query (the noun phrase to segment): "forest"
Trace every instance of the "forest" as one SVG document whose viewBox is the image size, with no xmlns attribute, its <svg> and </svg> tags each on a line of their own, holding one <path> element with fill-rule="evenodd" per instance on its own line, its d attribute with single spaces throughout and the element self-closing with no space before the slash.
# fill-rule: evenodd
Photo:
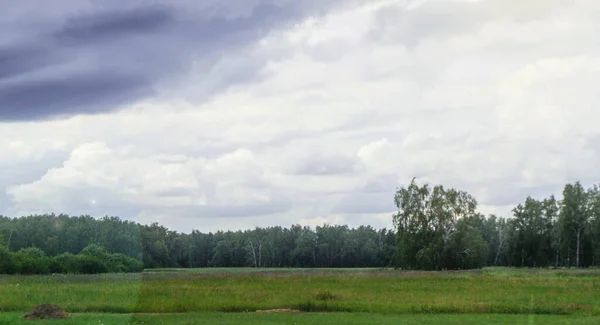
<svg viewBox="0 0 600 325">
<path fill-rule="evenodd" d="M 413 180 L 409 185 L 398 188 L 393 199 L 399 211 L 392 215 L 395 229 L 375 229 L 371 226 L 349 227 L 344 225 L 302 226 L 256 228 L 243 231 L 222 231 L 204 233 L 195 229 L 188 233 L 174 232 L 158 224 L 144 225 L 114 217 L 94 218 L 90 216 L 46 215 L 33 215 L 16 218 L 0 217 L 0 273 L 42 274 L 55 273 L 137 272 L 145 268 L 179 267 L 184 268 L 217 267 L 288 267 L 311 268 L 389 267 L 428 270 L 470 269 L 486 266 L 539 267 L 587 267 L 600 265 L 600 188 L 596 185 L 586 189 L 579 182 L 565 185 L 560 201 L 552 195 L 542 199 L 528 197 L 514 208 L 510 217 L 485 216 L 478 212 L 476 199 L 466 192 L 441 186 L 419 185 Z"/>
</svg>

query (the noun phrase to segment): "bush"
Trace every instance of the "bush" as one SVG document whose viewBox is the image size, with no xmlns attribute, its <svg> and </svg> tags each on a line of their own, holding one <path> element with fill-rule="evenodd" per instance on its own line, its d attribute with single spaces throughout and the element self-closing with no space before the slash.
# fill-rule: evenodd
<svg viewBox="0 0 600 325">
<path fill-rule="evenodd" d="M 0 246 L 0 274 L 13 274 L 17 271 L 15 263 L 13 258 L 13 254 L 11 254 L 7 247 L 3 246 Z"/>
<path fill-rule="evenodd" d="M 40 274 L 50 274 L 49 260 L 41 249 L 33 247 L 28 248 L 22 249 L 13 254 L 13 258 L 17 271 L 17 273 L 25 275 Z"/>
<path fill-rule="evenodd" d="M 136 259 L 123 254 L 109 254 L 101 246 L 95 245 L 90 245 L 83 249 L 81 253 L 76 255 L 67 252 L 53 257 L 47 257 L 41 249 L 33 247 L 22 249 L 15 253 L 11 253 L 5 245 L 0 245 L 0 274 L 12 274 L 17 273 L 27 275 L 37 274 L 66 273 L 92 274 L 112 272 L 118 273 L 127 272 L 142 272 L 144 267 L 143 263 Z"/>
<path fill-rule="evenodd" d="M 94 244 L 91 244 L 87 246 L 81 251 L 81 254 L 89 256 L 98 257 L 96 258 L 104 259 L 106 258 L 108 254 L 104 248 L 98 245 Z"/>
<path fill-rule="evenodd" d="M 79 272 L 77 256 L 71 253 L 68 252 L 58 255 L 53 258 L 54 264 L 57 265 L 57 270 L 52 270 L 52 272 L 57 273 L 69 273 L 71 274 Z"/>
<path fill-rule="evenodd" d="M 62 265 L 54 258 L 48 258 L 48 266 L 51 274 L 52 273 L 53 274 L 65 273 L 67 272 L 63 272 Z"/>
<path fill-rule="evenodd" d="M 29 248 L 24 248 L 18 251 L 17 253 L 21 253 L 31 257 L 35 259 L 40 258 L 42 258 L 46 256 L 44 252 L 40 249 L 36 247 L 27 247 Z"/>
<path fill-rule="evenodd" d="M 127 256 L 123 254 L 110 254 L 108 257 L 108 265 L 110 272 L 115 272 L 119 273 L 122 272 L 126 273 L 133 272 L 141 272 L 143 269 L 143 264 L 139 261 L 131 257 Z"/>
<path fill-rule="evenodd" d="M 101 259 L 97 257 L 89 255 L 82 254 L 78 254 L 76 258 L 77 264 L 77 273 L 90 274 L 106 273 L 109 271 L 108 267 L 105 262 Z"/>
</svg>

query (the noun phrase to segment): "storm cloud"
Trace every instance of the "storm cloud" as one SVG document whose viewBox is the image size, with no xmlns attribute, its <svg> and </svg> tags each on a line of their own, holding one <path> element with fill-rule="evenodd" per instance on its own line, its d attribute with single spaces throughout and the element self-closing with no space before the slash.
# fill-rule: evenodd
<svg viewBox="0 0 600 325">
<path fill-rule="evenodd" d="M 294 2 L 258 1 L 242 4 L 237 1 L 212 2 L 208 1 L 138 1 L 126 4 L 116 1 L 83 1 L 76 3 L 69 1 L 55 1 L 50 12 L 41 12 L 43 4 L 34 0 L 10 4 L 11 9 L 0 12 L 0 20 L 6 32 L 0 34 L 0 121 L 38 120 L 118 110 L 129 103 L 157 96 L 157 86 L 184 78 L 193 65 L 204 67 L 207 76 L 216 61 L 225 54 L 241 50 L 274 29 L 293 24 L 307 15 L 319 13 L 319 7 L 308 3 L 305 7 Z M 228 73 L 226 78 L 206 88 L 204 99 L 234 84 L 252 81 L 262 63 L 246 61 L 245 66 L 237 66 L 237 73 Z M 22 27 L 26 19 L 28 24 L 27 33 L 13 33 Z"/>
</svg>

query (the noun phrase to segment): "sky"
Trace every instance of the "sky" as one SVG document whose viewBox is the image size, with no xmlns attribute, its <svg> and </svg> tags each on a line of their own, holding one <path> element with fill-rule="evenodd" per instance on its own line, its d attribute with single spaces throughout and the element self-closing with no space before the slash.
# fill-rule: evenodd
<svg viewBox="0 0 600 325">
<path fill-rule="evenodd" d="M 395 188 L 416 181 L 466 190 L 478 200 L 481 213 L 510 217 L 511 209 L 527 197 L 559 196 L 565 182 L 600 183 L 600 3 L 596 0 L 303 0 L 101 0 L 0 0 L 0 214 L 13 217 L 41 213 L 119 217 L 145 224 L 157 222 L 177 231 L 235 229 L 298 224 L 316 226 L 324 223 L 392 227 Z"/>
</svg>

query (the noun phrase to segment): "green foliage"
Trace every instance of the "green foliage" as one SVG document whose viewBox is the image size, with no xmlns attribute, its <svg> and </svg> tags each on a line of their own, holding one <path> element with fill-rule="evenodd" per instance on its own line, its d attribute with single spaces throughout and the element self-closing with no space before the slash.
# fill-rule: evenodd
<svg viewBox="0 0 600 325">
<path fill-rule="evenodd" d="M 453 189 L 446 190 L 441 186 L 436 186 L 430 189 L 428 185 L 418 186 L 414 179 L 407 188 L 402 187 L 397 190 L 395 197 L 395 201 L 398 211 L 393 220 L 397 230 L 397 266 L 406 269 L 414 269 L 433 270 L 481 267 L 485 258 L 485 250 L 481 247 L 487 245 L 478 229 L 467 225 L 464 221 L 479 217 L 476 212 L 477 203 L 475 199 L 467 193 Z"/>
<path fill-rule="evenodd" d="M 67 252 L 62 254 L 58 255 L 53 258 L 54 266 L 53 273 L 64 273 L 68 274 L 79 273 L 79 269 L 77 260 L 76 255 L 71 253 Z"/>
<path fill-rule="evenodd" d="M 13 254 L 13 260 L 16 265 L 17 273 L 26 275 L 37 274 L 50 274 L 50 267 L 49 258 L 47 258 L 41 249 L 33 247 L 22 249 Z"/>
<path fill-rule="evenodd" d="M 104 260 L 96 256 L 83 254 L 79 254 L 76 258 L 77 263 L 77 267 L 78 273 L 88 274 L 92 274 L 105 273 L 109 272 L 109 269 Z"/>
<path fill-rule="evenodd" d="M 457 230 L 452 234 L 447 251 L 448 256 L 447 261 L 450 269 L 472 269 L 481 268 L 485 265 L 486 255 L 487 257 L 488 244 L 484 239 L 479 230 L 464 220 L 462 220 L 457 223 Z"/>
<path fill-rule="evenodd" d="M 566 266 L 587 267 L 600 265 L 600 188 L 594 186 L 586 190 L 579 182 L 565 185 L 563 192 L 563 201 L 557 201 L 553 196 L 540 200 L 530 197 L 513 209 L 513 218 L 507 219 L 494 216 L 485 217 L 476 212 L 477 203 L 469 194 L 452 189 L 446 190 L 441 185 L 431 188 L 427 185 L 419 186 L 413 180 L 409 186 L 398 189 L 395 196 L 398 213 L 392 218 L 397 229 L 397 244 L 395 265 L 400 268 L 433 270 L 480 267 L 486 265 L 502 265 L 522 267 L 533 267 Z"/>
<path fill-rule="evenodd" d="M 245 231 L 220 231 L 216 233 L 202 233 L 195 230 L 188 234 L 172 231 L 156 223 L 149 225 L 141 225 L 111 217 L 96 219 L 87 216 L 71 217 L 64 215 L 45 215 L 16 218 L 0 218 L 0 234 L 10 239 L 8 245 L 13 252 L 26 247 L 39 247 L 49 256 L 56 256 L 64 253 L 79 254 L 87 247 L 86 255 L 122 254 L 143 262 L 145 268 L 170 267 L 315 267 L 380 267 L 389 266 L 395 251 L 395 235 L 392 230 L 367 227 L 350 228 L 346 226 L 330 225 L 314 228 L 293 225 L 289 228 L 279 227 L 258 228 Z M 59 267 L 50 265 L 52 273 Z M 79 272 L 68 266 L 69 272 Z M 104 251 L 97 251 L 97 247 L 102 247 Z M 111 266 L 107 265 L 109 269 L 120 269 Z"/>
<path fill-rule="evenodd" d="M 113 272 L 142 272 L 144 267 L 143 263 L 135 259 L 130 257 L 123 254 L 109 254 L 106 259 L 108 268 Z"/>
<path fill-rule="evenodd" d="M 296 225 L 286 228 L 278 226 L 241 231 L 219 231 L 215 233 L 204 233 L 194 230 L 187 234 L 170 230 L 158 224 L 142 225 L 114 217 L 94 218 L 87 216 L 45 215 L 16 218 L 0 217 L 0 247 L 6 247 L 12 252 L 1 272 L 70 273 L 93 272 L 128 272 L 141 270 L 140 260 L 144 268 L 201 267 L 311 268 L 382 267 L 392 266 L 403 269 L 435 270 L 473 268 L 485 266 L 548 267 L 574 266 L 585 267 L 600 265 L 600 189 L 596 186 L 586 189 L 579 183 L 565 185 L 561 201 L 552 196 L 541 199 L 529 197 L 514 208 L 512 218 L 485 216 L 477 212 L 477 201 L 466 192 L 440 186 L 417 185 L 413 179 L 409 186 L 398 189 L 394 198 L 398 211 L 393 217 L 394 229 L 375 229 L 369 226 L 353 228 L 343 225 L 323 225 L 314 228 Z M 37 246 L 49 258 L 43 259 L 39 251 L 20 254 L 15 252 Z M 37 269 L 33 260 L 40 260 L 42 265 Z"/>
<path fill-rule="evenodd" d="M 92 274 L 112 272 L 112 273 L 129 272 L 141 272 L 143 269 L 143 264 L 139 261 L 123 254 L 109 254 L 101 247 L 97 245 L 90 245 L 84 248 L 80 254 L 65 253 L 52 257 L 47 257 L 41 249 L 33 247 L 22 249 L 12 254 L 6 247 L 0 247 L 0 274 L 12 274 L 16 273 L 25 275 L 57 273 L 72 274 Z"/>
<path fill-rule="evenodd" d="M 84 255 L 97 258 L 102 259 L 106 258 L 108 254 L 104 248 L 96 244 L 91 244 L 87 246 L 81 251 L 82 256 L 83 255 Z"/>
<path fill-rule="evenodd" d="M 0 245 L 0 274 L 13 274 L 17 272 L 17 268 L 15 263 L 14 260 L 13 254 L 11 254 L 6 246 L 4 246 Z"/>
</svg>

